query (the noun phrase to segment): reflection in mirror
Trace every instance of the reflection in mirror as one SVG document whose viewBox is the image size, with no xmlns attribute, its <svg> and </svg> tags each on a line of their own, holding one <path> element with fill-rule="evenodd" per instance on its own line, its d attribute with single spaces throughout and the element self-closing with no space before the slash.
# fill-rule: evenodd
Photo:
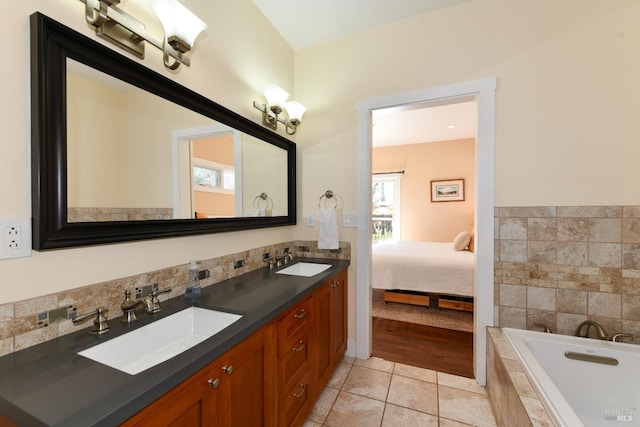
<svg viewBox="0 0 640 427">
<path fill-rule="evenodd" d="M 173 219 L 247 217 L 256 216 L 287 216 L 287 151 L 277 147 L 126 83 L 71 59 L 67 59 L 67 133 L 68 222 L 126 221 Z M 255 198 L 264 193 L 269 199 Z"/>
<path fill-rule="evenodd" d="M 221 105 L 39 13 L 31 14 L 31 129 L 33 249 L 40 250 L 294 225 L 296 221 L 296 148 L 294 143 Z M 217 151 L 232 149 L 220 139 L 225 135 L 233 140 L 233 157 Z M 201 201 L 201 193 L 214 193 L 228 200 Z M 255 203 L 265 194 L 270 207 Z"/>
</svg>

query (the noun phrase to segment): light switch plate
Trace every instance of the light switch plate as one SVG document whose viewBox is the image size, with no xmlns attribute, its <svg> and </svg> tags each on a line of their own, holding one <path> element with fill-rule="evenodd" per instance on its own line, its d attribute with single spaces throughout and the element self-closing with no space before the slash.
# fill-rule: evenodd
<svg viewBox="0 0 640 427">
<path fill-rule="evenodd" d="M 357 226 L 357 217 L 356 213 L 343 213 L 343 227 L 348 228 L 356 228 Z"/>
<path fill-rule="evenodd" d="M 315 226 L 315 214 L 312 212 L 308 213 L 307 212 L 304 216 L 305 218 L 305 222 L 307 227 L 311 227 Z"/>
</svg>

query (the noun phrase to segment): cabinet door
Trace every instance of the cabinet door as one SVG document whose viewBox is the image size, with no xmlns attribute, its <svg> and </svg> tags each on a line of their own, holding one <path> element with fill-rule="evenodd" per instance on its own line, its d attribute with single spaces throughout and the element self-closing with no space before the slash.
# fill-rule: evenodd
<svg viewBox="0 0 640 427">
<path fill-rule="evenodd" d="M 331 280 L 332 294 L 332 305 L 331 310 L 332 320 L 331 324 L 333 329 L 332 332 L 332 357 L 334 366 L 341 360 L 347 346 L 347 272 L 343 270 L 336 278 Z"/>
<path fill-rule="evenodd" d="M 267 326 L 258 331 L 150 405 L 127 421 L 121 426 L 132 427 L 158 427 L 162 426 L 181 427 L 234 427 L 261 426 L 270 427 L 274 426 L 275 410 L 273 378 L 275 346 L 272 326 Z"/>
<path fill-rule="evenodd" d="M 211 378 L 219 378 L 219 388 L 210 390 L 205 400 L 205 408 L 204 426 L 238 427 L 253 426 L 271 426 L 273 415 L 273 383 L 270 379 L 270 374 L 274 348 L 269 342 L 273 341 L 270 326 L 258 332 L 236 346 L 216 360 L 216 365 L 211 372 Z"/>
<path fill-rule="evenodd" d="M 335 368 L 341 359 L 346 349 L 347 339 L 347 275 L 346 270 L 326 282 L 315 292 L 316 307 L 316 322 L 314 330 L 316 334 L 316 370 L 318 381 L 318 392 L 322 390 L 330 378 Z"/>
<path fill-rule="evenodd" d="M 200 426 L 204 425 L 203 420 L 204 409 L 206 405 L 204 397 L 205 387 L 204 389 L 197 375 L 182 383 L 171 391 L 157 400 L 140 412 L 122 424 L 122 426 L 131 427 L 156 427 L 161 426 L 184 427 Z"/>
<path fill-rule="evenodd" d="M 331 323 L 332 319 L 331 310 L 331 303 L 332 295 L 331 280 L 320 286 L 314 295 L 316 306 L 316 312 L 314 328 L 315 342 L 315 374 L 318 381 L 317 383 L 318 389 L 315 391 L 318 393 L 322 390 L 332 375 L 331 362 L 331 340 Z"/>
</svg>

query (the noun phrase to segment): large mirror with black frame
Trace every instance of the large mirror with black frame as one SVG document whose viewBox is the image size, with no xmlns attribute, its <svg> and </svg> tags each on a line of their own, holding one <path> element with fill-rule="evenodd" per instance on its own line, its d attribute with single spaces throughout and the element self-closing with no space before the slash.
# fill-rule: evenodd
<svg viewBox="0 0 640 427">
<path fill-rule="evenodd" d="M 33 248 L 38 250 L 289 225 L 295 224 L 295 144 L 247 119 L 39 13 L 31 16 L 32 100 L 32 172 Z"/>
</svg>

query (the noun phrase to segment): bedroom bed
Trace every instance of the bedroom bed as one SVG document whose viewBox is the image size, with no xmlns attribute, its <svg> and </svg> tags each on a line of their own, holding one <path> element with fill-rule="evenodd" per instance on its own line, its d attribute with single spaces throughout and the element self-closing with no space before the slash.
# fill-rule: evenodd
<svg viewBox="0 0 640 427">
<path fill-rule="evenodd" d="M 467 250 L 455 250 L 452 243 L 407 241 L 375 243 L 372 249 L 372 288 L 385 290 L 385 301 L 399 302 L 430 306 L 434 298 L 438 307 L 467 311 L 473 311 L 474 279 L 475 259 L 473 253 Z"/>
</svg>

